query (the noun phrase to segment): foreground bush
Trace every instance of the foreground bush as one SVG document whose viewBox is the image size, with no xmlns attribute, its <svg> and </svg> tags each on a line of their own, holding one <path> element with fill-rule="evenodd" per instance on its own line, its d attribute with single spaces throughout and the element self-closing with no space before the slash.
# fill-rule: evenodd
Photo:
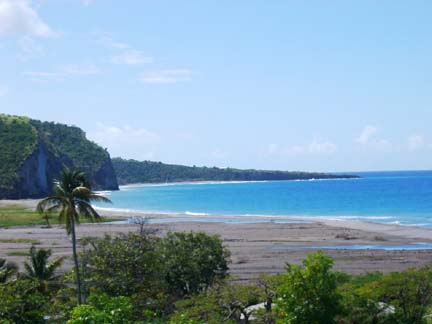
<svg viewBox="0 0 432 324">
<path fill-rule="evenodd" d="M 150 310 L 161 313 L 169 313 L 174 302 L 187 295 L 192 295 L 205 290 L 217 280 L 223 279 L 227 275 L 229 252 L 223 245 L 219 237 L 200 233 L 168 233 L 166 237 L 160 238 L 143 233 L 131 233 L 124 236 L 113 237 L 107 236 L 102 239 L 87 239 L 88 247 L 80 258 L 85 265 L 85 285 L 91 293 L 105 293 L 111 296 L 128 296 L 132 298 L 136 307 L 141 313 Z"/>
<path fill-rule="evenodd" d="M 126 297 L 109 297 L 106 295 L 95 295 L 88 299 L 89 304 L 85 305 L 81 305 L 74 308 L 71 313 L 71 319 L 65 324 L 130 324 L 137 323 L 133 317 L 133 306 L 130 299 Z"/>
<path fill-rule="evenodd" d="M 39 282 L 34 280 L 19 279 L 0 286 L 0 323 L 3 324 L 15 323 L 24 324 L 32 324 L 45 323 L 42 316 L 46 315 L 49 308 L 49 297 L 39 291 Z"/>
<path fill-rule="evenodd" d="M 18 273 L 0 284 L 0 324 L 16 324 L 46 323 L 43 318 L 47 314 L 48 323 L 57 324 L 214 324 L 284 324 L 430 324 L 432 301 L 432 267 L 385 274 L 371 273 L 360 276 L 352 276 L 332 270 L 333 260 L 322 252 L 310 253 L 301 265 L 289 265 L 285 274 L 273 276 L 265 276 L 254 282 L 238 285 L 227 278 L 228 253 L 219 238 L 200 233 L 173 233 L 161 238 L 141 233 L 112 238 L 88 239 L 89 246 L 82 255 L 83 265 L 82 270 L 87 296 L 85 305 L 76 306 L 76 291 L 73 270 L 58 278 L 46 270 L 47 260 L 45 253 L 42 258 L 36 258 L 37 253 L 33 253 L 34 269 L 25 275 Z M 40 280 L 50 280 L 54 278 L 58 284 L 41 286 Z"/>
<path fill-rule="evenodd" d="M 225 278 L 228 270 L 228 265 L 229 251 L 223 247 L 222 242 L 218 236 L 210 236 L 204 233 L 169 233 L 165 238 L 160 241 L 162 260 L 164 267 L 165 279 L 169 292 L 181 296 L 191 295 L 203 291 L 212 285 L 216 280 Z"/>
<path fill-rule="evenodd" d="M 343 295 L 343 299 L 348 313 L 343 323 L 369 323 L 384 324 L 388 323 L 401 324 L 419 324 L 428 323 L 427 316 L 432 300 L 432 270 L 430 266 L 423 269 L 410 269 L 406 271 L 390 273 L 385 275 L 377 274 L 370 274 L 353 279 L 352 282 L 343 285 L 340 289 Z"/>
<path fill-rule="evenodd" d="M 288 265 L 283 284 L 279 287 L 279 298 L 277 302 L 278 308 L 284 323 L 297 324 L 331 324 L 336 323 L 336 315 L 341 313 L 340 301 L 341 297 L 337 290 L 337 279 L 336 275 L 332 270 L 333 263 L 332 259 L 321 252 L 308 255 L 303 262 L 303 267 L 295 265 Z"/>
</svg>

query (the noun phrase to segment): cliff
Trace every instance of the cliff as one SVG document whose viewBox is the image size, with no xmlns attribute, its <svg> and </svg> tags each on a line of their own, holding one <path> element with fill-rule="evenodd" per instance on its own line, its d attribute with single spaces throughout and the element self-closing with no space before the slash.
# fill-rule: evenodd
<svg viewBox="0 0 432 324">
<path fill-rule="evenodd" d="M 100 190 L 118 190 L 117 180 L 110 157 L 108 152 L 96 144 L 87 139 L 84 132 L 80 128 L 54 123 L 42 122 L 23 117 L 0 115 L 0 199 L 40 198 L 51 193 L 53 181 L 57 178 L 61 170 L 66 167 L 82 169 L 89 178 L 93 189 Z"/>
</svg>

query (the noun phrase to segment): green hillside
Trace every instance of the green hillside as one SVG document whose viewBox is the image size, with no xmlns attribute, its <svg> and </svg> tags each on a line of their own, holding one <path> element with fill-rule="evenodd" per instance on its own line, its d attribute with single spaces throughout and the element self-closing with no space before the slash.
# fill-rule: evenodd
<svg viewBox="0 0 432 324">
<path fill-rule="evenodd" d="M 66 156 L 72 160 L 74 166 L 90 174 L 98 170 L 109 156 L 108 152 L 94 142 L 87 140 L 85 133 L 80 128 L 73 126 L 68 126 L 52 122 L 42 122 L 35 120 L 31 120 L 30 123 L 38 132 L 42 136 L 61 154 Z"/>
<path fill-rule="evenodd" d="M 119 184 L 148 183 L 174 182 L 191 181 L 254 181 L 277 180 L 296 180 L 319 179 L 344 178 L 353 178 L 357 176 L 345 175 L 338 175 L 322 173 L 296 172 L 256 170 L 244 170 L 229 168 L 206 167 L 186 166 L 169 164 L 165 164 L 161 162 L 128 160 L 120 158 L 115 158 L 112 160 Z"/>
<path fill-rule="evenodd" d="M 51 122 L 43 122 L 23 117 L 0 114 L 0 198 L 25 198 L 42 196 L 50 192 L 53 181 L 64 167 L 74 167 L 86 172 L 93 186 L 97 189 L 114 190 L 118 188 L 117 182 L 109 154 L 106 150 L 86 138 L 85 132 L 79 128 Z"/>
<path fill-rule="evenodd" d="M 0 179 L 0 188 L 10 188 L 17 180 L 17 171 L 28 156 L 32 154 L 36 147 L 38 142 L 38 134 L 35 128 L 30 123 L 30 119 L 23 117 L 9 116 L 0 114 Z"/>
</svg>

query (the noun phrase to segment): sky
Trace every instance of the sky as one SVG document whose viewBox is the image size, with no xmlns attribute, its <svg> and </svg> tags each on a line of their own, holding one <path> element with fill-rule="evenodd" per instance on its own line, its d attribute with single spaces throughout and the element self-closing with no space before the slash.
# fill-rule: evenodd
<svg viewBox="0 0 432 324">
<path fill-rule="evenodd" d="M 280 0 L 269 1 L 243 0 L 178 0 L 0 0 L 0 112 L 75 125 L 86 131 L 88 137 L 108 149 L 112 156 L 193 165 L 247 168 L 317 171 L 404 170 L 431 169 L 432 153 L 432 25 L 430 19 L 432 2 L 387 0 L 377 1 L 324 0 L 320 1 Z"/>
</svg>

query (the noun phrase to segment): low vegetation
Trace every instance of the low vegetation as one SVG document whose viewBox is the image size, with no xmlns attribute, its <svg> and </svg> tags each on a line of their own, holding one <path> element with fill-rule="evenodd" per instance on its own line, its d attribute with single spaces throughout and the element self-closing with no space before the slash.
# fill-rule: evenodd
<svg viewBox="0 0 432 324">
<path fill-rule="evenodd" d="M 74 167 L 83 171 L 90 175 L 99 170 L 102 165 L 109 157 L 109 155 L 107 151 L 95 143 L 87 139 L 84 131 L 77 127 L 51 122 L 43 122 L 36 120 L 30 120 L 31 124 L 44 139 L 60 154 L 69 158 L 72 162 Z"/>
<path fill-rule="evenodd" d="M 0 227 L 24 226 L 41 225 L 47 225 L 47 220 L 37 212 L 30 208 L 17 205 L 7 206 L 0 207 Z M 22 238 L 11 239 L 7 238 L 0 238 L 0 243 L 30 243 L 35 244 L 39 243 L 28 239 Z M 55 214 L 49 214 L 48 217 L 50 225 L 61 224 L 65 223 L 57 218 Z M 103 222 L 108 222 L 115 221 L 121 219 L 113 218 L 106 218 L 102 217 L 100 221 Z M 90 222 L 92 221 L 81 217 L 80 222 L 83 223 Z"/>
<path fill-rule="evenodd" d="M 293 180 L 316 179 L 343 178 L 351 178 L 356 177 L 349 175 L 339 175 L 320 173 L 298 172 L 273 171 L 257 170 L 243 170 L 231 168 L 203 167 L 166 164 L 160 162 L 127 160 L 120 158 L 115 158 L 112 160 L 119 184 L 148 183 L 180 182 L 185 181 L 250 181 L 273 180 Z"/>
<path fill-rule="evenodd" d="M 320 251 L 308 255 L 301 265 L 287 265 L 286 274 L 263 276 L 246 284 L 235 284 L 228 275 L 229 252 L 223 245 L 220 238 L 202 233 L 170 233 L 160 238 L 142 231 L 113 237 L 95 238 L 90 237 L 83 240 L 84 248 L 80 255 L 81 265 L 83 303 L 77 306 L 77 300 L 74 269 L 63 274 L 57 270 L 63 259 L 52 258 L 49 250 L 32 248 L 23 274 L 18 273 L 16 265 L 0 259 L 0 323 L 134 324 L 217 324 L 221 323 L 292 324 L 428 324 L 431 313 L 432 297 L 432 267 L 385 274 L 371 273 L 359 276 L 353 276 L 333 270 L 333 260 Z"/>
<path fill-rule="evenodd" d="M 44 146 L 44 153 L 49 159 L 41 170 L 45 170 L 47 179 L 57 179 L 59 171 L 65 167 L 78 168 L 87 173 L 94 186 L 98 186 L 102 189 L 108 189 L 100 178 L 110 179 L 109 189 L 117 189 L 117 184 L 114 173 L 110 168 L 103 170 L 102 166 L 109 162 L 110 156 L 106 149 L 87 139 L 84 131 L 77 127 L 51 122 L 43 122 L 24 117 L 0 114 L 0 197 L 7 198 L 17 198 L 38 197 L 47 191 L 37 192 L 38 188 L 34 188 L 34 181 L 27 181 L 30 174 L 34 175 L 35 167 L 29 171 L 23 171 L 22 166 L 36 151 L 38 147 Z"/>
<path fill-rule="evenodd" d="M 66 232 L 72 239 L 74 269 L 62 274 L 60 268 L 64 258 L 51 258 L 51 251 L 32 246 L 29 251 L 16 251 L 29 256 L 24 265 L 24 273 L 19 273 L 17 265 L 5 259 L 0 259 L 0 324 L 36 324 L 40 323 L 69 324 L 250 324 L 428 324 L 432 314 L 432 266 L 387 274 L 371 273 L 360 276 L 353 276 L 333 270 L 333 260 L 321 251 L 308 255 L 301 265 L 288 264 L 284 274 L 261 277 L 255 282 L 240 285 L 233 282 L 228 274 L 230 253 L 219 237 L 202 233 L 169 233 L 162 237 L 158 236 L 143 222 L 139 223 L 139 232 L 99 238 L 88 237 L 81 239 L 82 251 L 78 254 L 75 226 L 80 220 L 79 216 L 92 220 L 98 220 L 99 216 L 89 203 L 93 200 L 107 200 L 90 190 L 83 173 L 76 171 L 64 170 L 60 181 L 55 185 L 54 195 L 43 199 L 38 205 L 38 210 L 41 214 L 56 212 L 58 219 L 66 222 Z"/>
<path fill-rule="evenodd" d="M 8 188 L 14 184 L 17 179 L 17 171 L 24 161 L 34 150 L 37 144 L 38 138 L 37 132 L 30 124 L 29 118 L 10 116 L 0 114 L 0 162 L 0 188 Z"/>
</svg>

